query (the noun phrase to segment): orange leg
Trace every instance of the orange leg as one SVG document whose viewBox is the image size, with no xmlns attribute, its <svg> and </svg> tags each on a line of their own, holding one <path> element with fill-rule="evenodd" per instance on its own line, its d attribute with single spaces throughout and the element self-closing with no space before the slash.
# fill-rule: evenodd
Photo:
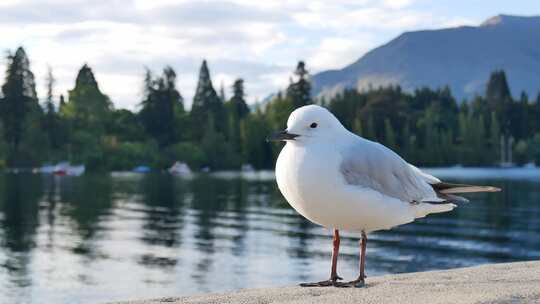
<svg viewBox="0 0 540 304">
<path fill-rule="evenodd" d="M 365 270 L 366 251 L 367 243 L 367 237 L 366 233 L 362 230 L 360 249 L 360 264 L 359 275 L 357 279 L 349 282 L 343 283 L 338 283 L 334 286 L 341 287 L 361 287 L 365 286 L 365 277 L 366 279 Z"/>
<path fill-rule="evenodd" d="M 338 258 L 340 242 L 339 231 L 338 229 L 334 229 L 333 240 L 332 260 L 331 271 L 330 279 L 323 281 L 311 283 L 303 283 L 299 286 L 306 287 L 320 287 L 335 286 L 338 280 L 343 279 L 337 275 L 337 258 Z"/>
</svg>

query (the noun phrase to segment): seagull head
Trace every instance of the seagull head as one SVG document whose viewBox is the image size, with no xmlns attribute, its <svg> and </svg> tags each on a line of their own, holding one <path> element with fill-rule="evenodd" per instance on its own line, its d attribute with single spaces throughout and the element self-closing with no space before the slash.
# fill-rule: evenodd
<svg viewBox="0 0 540 304">
<path fill-rule="evenodd" d="M 320 141 L 334 141 L 337 134 L 346 130 L 336 117 L 325 108 L 317 105 L 307 105 L 294 110 L 290 115 L 287 122 L 287 127 L 284 131 L 279 131 L 269 136 L 267 140 L 272 141 L 281 141 L 305 143 Z"/>
</svg>

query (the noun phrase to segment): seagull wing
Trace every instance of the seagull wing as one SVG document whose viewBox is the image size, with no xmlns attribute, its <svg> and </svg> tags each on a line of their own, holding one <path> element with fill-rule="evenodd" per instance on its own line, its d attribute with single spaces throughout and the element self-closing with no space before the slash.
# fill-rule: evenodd
<svg viewBox="0 0 540 304">
<path fill-rule="evenodd" d="M 382 145 L 356 136 L 355 140 L 342 151 L 343 160 L 339 170 L 348 184 L 360 187 L 370 188 L 383 194 L 409 203 L 418 202 L 442 202 L 446 200 L 439 198 L 431 185 L 441 181 L 430 175 L 424 173 L 417 168 L 409 164 L 393 151 Z"/>
</svg>

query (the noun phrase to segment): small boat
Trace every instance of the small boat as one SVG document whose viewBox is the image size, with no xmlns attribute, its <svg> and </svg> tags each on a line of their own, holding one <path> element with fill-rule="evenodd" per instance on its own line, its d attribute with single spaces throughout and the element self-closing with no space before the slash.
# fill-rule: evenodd
<svg viewBox="0 0 540 304">
<path fill-rule="evenodd" d="M 55 166 L 53 171 L 54 175 L 61 176 L 63 176 L 67 174 L 67 171 L 69 166 L 69 162 L 61 162 L 56 165 Z"/>
<path fill-rule="evenodd" d="M 504 168 L 515 168 L 516 166 L 516 164 L 512 162 L 500 162 L 499 165 L 499 167 Z"/>
<path fill-rule="evenodd" d="M 535 162 L 529 162 L 525 164 L 524 163 L 523 168 L 529 169 L 533 169 L 537 168 Z"/>
<path fill-rule="evenodd" d="M 255 171 L 252 165 L 250 164 L 243 164 L 241 167 L 241 171 L 244 172 L 253 172 Z"/>
<path fill-rule="evenodd" d="M 141 166 L 138 166 L 132 169 L 132 172 L 137 173 L 149 173 L 151 171 L 150 167 L 143 165 L 139 165 Z"/>
<path fill-rule="evenodd" d="M 173 166 L 168 169 L 168 172 L 174 175 L 186 175 L 191 174 L 191 170 L 187 164 L 179 161 L 176 161 L 173 165 Z"/>
<path fill-rule="evenodd" d="M 22 172 L 22 171 L 24 171 L 19 168 L 14 167 L 12 168 L 7 168 L 6 171 L 8 173 L 18 174 Z"/>
<path fill-rule="evenodd" d="M 37 170 L 41 173 L 44 174 L 53 174 L 55 170 L 56 166 L 54 165 L 48 164 L 46 164 L 42 166 Z"/>
<path fill-rule="evenodd" d="M 211 170 L 209 166 L 205 166 L 201 168 L 201 172 L 205 173 L 209 173 Z"/>
<path fill-rule="evenodd" d="M 71 176 L 80 176 L 85 173 L 85 165 L 79 165 L 71 166 L 72 165 L 68 166 L 66 171 L 66 175 Z"/>
<path fill-rule="evenodd" d="M 51 173 L 58 176 L 80 176 L 85 173 L 85 165 L 72 165 L 68 162 L 61 162 L 54 166 L 50 166 L 46 165 L 42 167 L 41 166 L 40 172 L 43 173 L 47 174 L 51 174 Z"/>
</svg>

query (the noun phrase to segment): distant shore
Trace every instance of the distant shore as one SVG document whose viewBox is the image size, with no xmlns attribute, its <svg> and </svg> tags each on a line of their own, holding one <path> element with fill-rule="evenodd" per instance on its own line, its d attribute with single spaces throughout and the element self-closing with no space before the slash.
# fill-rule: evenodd
<svg viewBox="0 0 540 304">
<path fill-rule="evenodd" d="M 324 303 L 419 303 L 540 303 L 540 261 L 499 264 L 493 264 L 448 270 L 423 272 L 369 277 L 365 288 L 346 289 L 330 287 L 320 288 L 303 288 L 294 286 L 257 289 L 248 289 L 235 292 L 182 297 L 168 297 L 159 299 L 119 302 L 114 304 L 147 304 L 170 303 L 182 304 L 225 303 L 280 303 L 285 304 Z"/>
</svg>

